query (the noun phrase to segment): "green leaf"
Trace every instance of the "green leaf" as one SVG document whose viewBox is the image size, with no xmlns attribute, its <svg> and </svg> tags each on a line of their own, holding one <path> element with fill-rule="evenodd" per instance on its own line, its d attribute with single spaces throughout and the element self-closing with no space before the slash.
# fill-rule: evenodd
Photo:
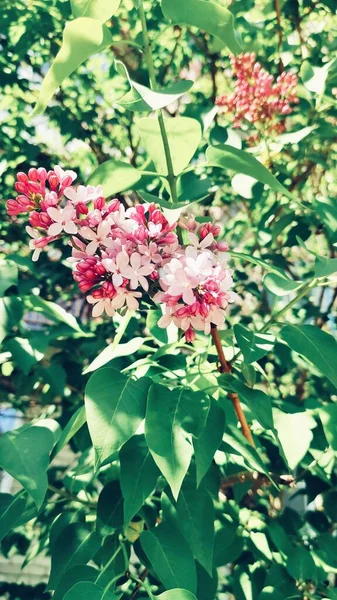
<svg viewBox="0 0 337 600">
<path fill-rule="evenodd" d="M 229 254 L 233 257 L 259 266 L 265 270 L 269 272 L 275 273 L 281 276 L 285 277 L 284 272 L 280 269 L 276 267 L 257 257 L 243 253 L 229 250 Z"/>
<path fill-rule="evenodd" d="M 271 174 L 267 168 L 250 154 L 244 151 L 225 144 L 220 144 L 216 146 L 209 146 L 206 152 L 206 156 L 209 166 L 217 167 L 234 171 L 248 175 L 263 183 L 272 189 L 285 195 L 291 198 L 291 195 L 275 177 Z"/>
<path fill-rule="evenodd" d="M 192 553 L 185 539 L 181 533 L 171 525 L 163 523 L 158 526 L 141 534 L 140 539 L 142 548 L 147 556 L 157 576 L 164 586 L 167 589 L 181 587 L 195 594 L 197 582 L 195 565 Z"/>
<path fill-rule="evenodd" d="M 51 456 L 51 460 L 55 457 L 84 424 L 86 421 L 86 417 L 85 408 L 86 407 L 82 406 L 74 413 L 69 421 L 63 430 L 57 443 L 53 450 Z"/>
<path fill-rule="evenodd" d="M 57 585 L 57 586 L 53 595 L 53 600 L 64 600 L 67 592 L 76 584 L 80 582 L 93 582 L 97 579 L 101 572 L 97 569 L 86 565 L 77 565 L 67 570 L 61 578 Z M 109 577 L 107 574 L 107 578 L 101 579 L 101 583 L 105 585 L 109 583 Z"/>
<path fill-rule="evenodd" d="M 137 430 L 145 416 L 147 395 L 150 382 L 149 378 L 142 378 L 136 381 L 125 376 L 113 368 L 109 367 L 95 372 L 90 378 L 85 389 L 85 405 L 89 430 L 95 450 L 96 464 L 97 466 L 119 449 Z"/>
<path fill-rule="evenodd" d="M 4 493 L 0 493 L 0 541 L 6 536 L 9 531 L 15 527 L 26 505 L 26 498 L 20 493 L 14 496 L 10 494 Z"/>
<path fill-rule="evenodd" d="M 13 262 L 9 260 L 0 259 L 0 296 L 3 296 L 5 291 L 12 286 L 17 285 L 18 277 L 18 269 L 17 265 Z"/>
<path fill-rule="evenodd" d="M 23 313 L 23 305 L 22 300 L 13 296 L 7 296 L 9 297 L 0 298 L 0 345 L 5 338 L 10 332 L 14 326 L 18 325 L 22 317 Z"/>
<path fill-rule="evenodd" d="M 148 496 L 154 489 L 160 473 L 151 455 L 146 443 L 144 435 L 135 435 L 120 449 L 120 477 L 121 487 L 124 499 L 124 524 L 128 525 L 139 510 Z"/>
<path fill-rule="evenodd" d="M 58 583 L 67 570 L 76 565 L 86 564 L 96 553 L 100 546 L 100 539 L 96 533 L 92 531 L 89 525 L 84 523 L 69 523 L 60 533 L 56 539 L 52 549 L 51 566 L 51 571 L 47 589 L 55 589 Z"/>
<path fill-rule="evenodd" d="M 54 435 L 48 426 L 43 426 L 44 421 L 40 421 L 38 427 L 36 424 L 26 428 L 22 428 L 4 433 L 0 438 L 0 463 L 1 467 L 16 479 L 30 495 L 33 499 L 39 509 L 43 503 L 48 484 L 47 474 L 46 473 L 49 466 L 49 456 L 55 442 Z"/>
<path fill-rule="evenodd" d="M 119 74 L 128 80 L 131 90 L 120 99 L 116 103 L 131 111 L 149 112 L 163 108 L 176 101 L 193 87 L 194 81 L 182 80 L 171 85 L 162 91 L 155 91 L 134 81 L 130 78 L 127 70 L 124 64 L 120 61 L 115 61 L 115 67 Z"/>
<path fill-rule="evenodd" d="M 162 0 L 162 10 L 166 18 L 171 20 L 175 23 L 184 24 L 190 26 L 194 26 L 211 34 L 220 40 L 235 54 L 240 52 L 241 46 L 238 40 L 234 27 L 234 18 L 232 13 L 219 3 L 203 0 L 185 0 L 182 2 L 179 0 Z"/>
<path fill-rule="evenodd" d="M 188 469 L 193 452 L 193 448 L 191 440 L 192 435 L 198 438 L 205 426 L 210 404 L 209 398 L 200 392 L 193 392 L 189 389 L 181 388 L 170 390 L 158 384 L 153 384 L 150 388 L 146 413 L 145 432 L 147 444 L 156 463 L 160 470 L 166 478 L 172 490 L 173 496 L 177 498 L 183 480 Z"/>
<path fill-rule="evenodd" d="M 192 593 L 190 591 L 186 590 L 179 588 L 181 589 L 175 589 L 169 590 L 157 596 L 154 597 L 158 599 L 159 600 L 197 600 L 196 596 Z"/>
<path fill-rule="evenodd" d="M 34 115 L 43 113 L 53 95 L 57 89 L 63 82 L 67 78 L 91 55 L 101 51 L 112 43 L 112 37 L 108 28 L 95 19 L 84 17 L 79 18 L 67 23 L 64 30 L 62 46 L 57 55 L 43 82 L 38 100 L 34 111 Z"/>
<path fill-rule="evenodd" d="M 219 379 L 219 383 L 228 391 L 237 393 L 242 401 L 247 405 L 255 417 L 264 428 L 274 430 L 274 426 L 272 410 L 271 398 L 260 390 L 250 388 L 230 374 L 223 374 Z"/>
<path fill-rule="evenodd" d="M 97 529 L 101 536 L 109 535 L 115 529 L 123 526 L 123 514 L 124 502 L 119 481 L 115 480 L 107 483 L 102 490 L 98 499 L 97 512 Z"/>
<path fill-rule="evenodd" d="M 45 300 L 39 296 L 31 295 L 29 298 L 29 303 L 31 307 L 35 312 L 42 313 L 45 318 L 49 319 L 54 322 L 59 323 L 63 323 L 81 334 L 85 335 L 77 322 L 76 318 L 56 303 Z"/>
<path fill-rule="evenodd" d="M 193 443 L 195 455 L 197 482 L 198 486 L 210 467 L 215 453 L 219 448 L 223 435 L 225 424 L 225 413 L 215 400 L 211 397 L 210 409 L 208 413 L 207 419 L 205 427 L 198 438 L 193 438 Z"/>
<path fill-rule="evenodd" d="M 234 563 L 239 558 L 243 551 L 244 547 L 244 540 L 236 523 L 232 523 L 225 521 L 222 525 L 216 532 L 214 550 L 214 563 L 216 567 L 222 567 L 230 563 Z"/>
<path fill-rule="evenodd" d="M 308 414 L 303 412 L 287 414 L 280 411 L 275 411 L 274 415 L 275 425 L 282 447 L 290 468 L 293 469 L 299 464 L 307 452 L 313 439 L 312 428 L 316 426 L 315 420 Z"/>
<path fill-rule="evenodd" d="M 268 586 L 264 587 L 260 594 L 258 598 L 258 600 L 284 600 L 284 594 L 274 586 Z"/>
<path fill-rule="evenodd" d="M 103 23 L 116 13 L 119 7 L 121 0 L 71 0 L 71 9 L 73 14 L 75 18 L 82 17 L 88 17 L 96 20 Z"/>
<path fill-rule="evenodd" d="M 304 547 L 299 546 L 294 548 L 291 553 L 287 557 L 286 568 L 289 573 L 292 577 L 297 580 L 302 581 L 314 580 L 315 578 L 316 565 L 310 552 Z"/>
<path fill-rule="evenodd" d="M 334 451 L 337 451 L 337 403 L 333 403 L 326 406 L 320 407 L 319 414 L 327 441 Z"/>
<path fill-rule="evenodd" d="M 223 441 L 231 447 L 234 451 L 242 456 L 249 467 L 255 470 L 264 474 L 269 478 L 269 473 L 266 467 L 262 461 L 256 449 L 252 447 L 243 435 L 240 430 L 235 427 L 227 426 L 226 430 L 223 436 Z"/>
<path fill-rule="evenodd" d="M 312 325 L 302 325 L 298 326 L 292 325 L 286 325 L 280 332 L 281 337 L 289 346 L 293 350 L 302 355 L 310 361 L 332 382 L 335 387 L 337 387 L 337 372 L 336 368 L 337 360 L 337 346 L 336 341 L 333 336 Z"/>
<path fill-rule="evenodd" d="M 263 282 L 264 285 L 268 290 L 270 292 L 277 296 L 281 296 L 287 295 L 296 291 L 303 285 L 303 282 L 297 281 L 292 280 L 278 275 L 274 273 L 269 273 L 264 277 Z"/>
<path fill-rule="evenodd" d="M 164 120 L 173 166 L 174 175 L 181 173 L 191 160 L 198 146 L 201 139 L 201 127 L 198 121 L 194 119 L 186 117 L 178 117 Z M 164 176 L 168 174 L 163 143 L 159 124 L 157 119 L 151 118 L 143 118 L 137 122 L 142 142 L 149 156 L 155 164 L 156 171 Z"/>
<path fill-rule="evenodd" d="M 87 183 L 95 186 L 102 185 L 104 197 L 108 197 L 114 195 L 119 192 L 133 188 L 134 184 L 138 182 L 141 178 L 141 172 L 136 169 L 130 164 L 123 161 L 113 159 L 109 159 L 97 167 L 93 173 L 91 174 Z"/>
<path fill-rule="evenodd" d="M 190 484 L 184 484 L 179 494 L 175 509 L 171 503 L 169 509 L 171 514 L 170 519 L 174 518 L 174 523 L 180 530 L 187 541 L 194 556 L 210 575 L 212 575 L 214 536 L 214 509 L 213 502 L 207 491 L 200 489 L 196 489 Z"/>
<path fill-rule="evenodd" d="M 247 365 L 259 360 L 274 348 L 275 336 L 268 334 L 260 334 L 255 332 L 240 324 L 236 324 L 234 327 L 234 331 L 238 345 L 244 357 L 244 360 Z"/>
<path fill-rule="evenodd" d="M 26 338 L 16 337 L 10 339 L 6 344 L 6 348 L 11 352 L 13 361 L 18 365 L 19 369 L 23 371 L 23 373 L 27 375 L 33 366 L 44 357 L 44 351 L 41 352 L 39 348 L 39 344 L 34 344 L 34 341 Z M 47 343 L 47 339 L 45 339 L 45 344 L 42 343 L 42 349 Z"/>
<path fill-rule="evenodd" d="M 91 581 L 82 581 L 75 584 L 65 595 L 63 600 L 118 600 L 119 596 L 118 597 L 102 587 Z"/>
<path fill-rule="evenodd" d="M 316 257 L 315 262 L 315 277 L 327 277 L 337 272 L 337 258 Z"/>
<path fill-rule="evenodd" d="M 156 310 L 149 310 L 147 315 L 146 322 L 146 327 L 154 338 L 163 344 L 168 344 L 168 337 L 167 332 L 165 329 L 158 327 L 157 324 L 162 315 L 162 311 L 160 309 Z"/>
<path fill-rule="evenodd" d="M 296 131 L 283 134 L 277 136 L 276 141 L 278 143 L 282 143 L 282 145 L 291 144 L 297 144 L 309 135 L 313 130 L 317 128 L 317 125 L 311 125 L 313 126 L 308 126 L 300 129 Z"/>
<path fill-rule="evenodd" d="M 84 369 L 83 374 L 87 374 L 100 368 L 105 365 L 113 359 L 125 356 L 130 356 L 138 351 L 144 343 L 144 337 L 136 337 L 123 344 L 119 344 L 114 341 L 110 344 Z"/>
</svg>

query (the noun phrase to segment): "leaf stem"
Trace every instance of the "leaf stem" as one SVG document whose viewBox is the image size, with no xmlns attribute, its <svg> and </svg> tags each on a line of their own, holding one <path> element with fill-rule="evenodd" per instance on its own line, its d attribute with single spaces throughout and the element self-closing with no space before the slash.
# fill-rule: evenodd
<svg viewBox="0 0 337 600">
<path fill-rule="evenodd" d="M 155 597 L 152 592 L 148 584 L 146 584 L 143 580 L 138 578 L 132 574 L 130 572 L 129 577 L 132 579 L 138 584 L 138 588 L 143 587 L 146 592 L 151 600 L 155 600 Z"/>
<path fill-rule="evenodd" d="M 242 429 L 242 433 L 253 447 L 255 447 L 255 445 L 252 434 L 241 404 L 239 397 L 236 393 L 229 393 L 228 397 L 232 402 L 235 412 Z M 232 369 L 231 365 L 227 361 L 224 354 L 221 342 L 218 331 L 216 326 L 211 326 L 211 335 L 216 349 L 218 354 L 219 360 L 221 366 L 220 370 L 224 373 L 230 373 Z"/>
<path fill-rule="evenodd" d="M 171 153 L 162 110 L 157 110 L 157 116 L 161 135 L 163 144 L 168 173 L 167 178 L 170 190 L 171 200 L 174 203 L 178 201 L 177 186 L 177 179 L 174 173 Z M 142 30 L 144 55 L 148 70 L 151 89 L 156 90 L 157 86 L 156 77 L 151 48 L 147 27 L 145 13 L 143 5 L 141 1 L 139 9 L 140 18 Z"/>
<path fill-rule="evenodd" d="M 111 557 L 107 562 L 104 567 L 100 572 L 95 581 L 95 583 L 97 583 L 101 580 L 102 576 L 113 562 L 119 553 L 122 549 L 122 547 L 120 544 L 118 547 Z M 110 581 L 109 584 L 109 588 L 112 583 L 111 581 Z"/>
<path fill-rule="evenodd" d="M 317 282 L 316 278 L 309 282 L 305 283 L 300 287 L 298 292 L 294 298 L 280 310 L 276 313 L 270 317 L 270 318 L 261 329 L 258 333 L 265 333 L 268 329 L 270 325 L 277 321 L 291 308 L 303 297 L 304 297 L 311 288 L 316 286 Z"/>
</svg>

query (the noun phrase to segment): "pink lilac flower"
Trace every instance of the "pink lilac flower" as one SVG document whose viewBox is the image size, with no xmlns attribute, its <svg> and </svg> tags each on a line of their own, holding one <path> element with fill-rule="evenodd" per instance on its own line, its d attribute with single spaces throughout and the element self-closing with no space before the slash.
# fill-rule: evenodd
<svg viewBox="0 0 337 600">
<path fill-rule="evenodd" d="M 98 224 L 96 232 L 91 228 L 86 226 L 81 227 L 80 231 L 80 235 L 87 240 L 90 240 L 86 248 L 86 253 L 90 256 L 94 255 L 100 245 L 107 247 L 112 246 L 112 239 L 108 236 L 111 229 L 111 224 L 106 220 Z"/>
<path fill-rule="evenodd" d="M 76 212 L 72 204 L 68 203 L 65 208 L 57 208 L 51 207 L 46 210 L 49 216 L 54 222 L 49 226 L 48 231 L 48 235 L 52 236 L 56 236 L 63 232 L 63 231 L 68 234 L 76 234 L 78 229 L 74 221 L 76 217 Z"/>
<path fill-rule="evenodd" d="M 27 225 L 26 230 L 32 239 L 29 242 L 29 248 L 33 250 L 32 261 L 35 262 L 39 259 L 42 249 L 47 246 L 49 242 L 55 239 L 53 236 L 43 236 L 41 237 L 38 231 Z"/>
<path fill-rule="evenodd" d="M 189 246 L 185 248 L 180 247 L 171 258 L 167 260 L 160 271 L 160 277 L 159 281 L 163 291 L 156 294 L 155 301 L 163 304 L 165 312 L 158 322 L 159 327 L 165 328 L 172 323 L 187 333 L 186 339 L 193 341 L 195 334 L 195 330 L 203 331 L 208 334 L 212 324 L 222 327 L 225 321 L 225 310 L 229 303 L 236 301 L 236 294 L 229 289 L 233 286 L 232 272 L 222 258 L 214 252 L 208 249 L 201 249 L 194 246 Z"/>
<path fill-rule="evenodd" d="M 164 313 L 158 324 L 163 328 L 172 323 L 184 331 L 187 341 L 193 341 L 196 330 L 209 333 L 212 323 L 223 327 L 227 305 L 235 300 L 235 295 L 230 289 L 233 283 L 224 252 L 229 249 L 227 243 L 216 239 L 220 232 L 219 226 L 213 223 L 198 224 L 192 216 L 185 223 L 182 219 L 182 227 L 188 231 L 190 243 L 187 247 L 180 245 L 176 232 L 177 224 L 169 224 L 160 208 L 154 204 L 140 204 L 126 210 L 118 198 L 107 202 L 103 196 L 101 186 L 71 186 L 76 176 L 74 172 L 56 168 L 48 172 L 44 169 L 30 169 L 28 175 L 18 172 L 16 186 L 18 197 L 7 202 L 8 212 L 12 217 L 27 211 L 31 227 L 27 227 L 27 232 L 31 237 L 29 245 L 33 252 L 33 261 L 37 260 L 42 249 L 55 240 L 66 239 L 72 249 L 73 277 L 81 291 L 87 295 L 87 301 L 92 307 L 92 315 L 96 318 L 105 314 L 112 318 L 117 310 L 137 310 L 146 293 L 163 307 Z"/>
<path fill-rule="evenodd" d="M 293 110 L 292 105 L 299 102 L 297 95 L 297 84 L 298 80 L 296 74 L 289 72 L 284 72 L 275 79 L 257 62 L 255 53 L 246 53 L 231 57 L 231 63 L 235 89 L 233 93 L 220 95 L 216 100 L 216 104 L 221 108 L 222 112 L 231 113 L 234 119 L 234 127 L 240 127 L 245 122 L 251 123 L 264 129 L 264 133 L 280 133 L 285 130 L 285 122 L 278 117 L 290 114 Z"/>
<path fill-rule="evenodd" d="M 86 204 L 91 201 L 96 200 L 102 196 L 102 186 L 98 185 L 97 187 L 93 186 L 87 186 L 79 185 L 75 191 L 75 187 L 68 187 L 64 189 L 64 194 L 75 206 L 81 203 Z"/>
</svg>

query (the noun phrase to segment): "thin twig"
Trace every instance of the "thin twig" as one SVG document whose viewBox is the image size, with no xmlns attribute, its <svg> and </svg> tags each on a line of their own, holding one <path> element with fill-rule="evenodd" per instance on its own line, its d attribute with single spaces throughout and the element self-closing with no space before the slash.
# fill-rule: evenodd
<svg viewBox="0 0 337 600">
<path fill-rule="evenodd" d="M 271 485 L 271 481 L 265 474 L 254 471 L 252 472 L 248 471 L 244 471 L 230 476 L 221 481 L 220 490 L 223 491 L 234 486 L 235 485 L 241 483 L 252 482 L 255 484 L 259 484 L 259 488 L 265 485 Z M 273 481 L 279 485 L 289 486 L 293 486 L 296 481 L 294 477 L 288 474 L 282 475 L 271 473 L 270 472 L 270 476 Z"/>
<path fill-rule="evenodd" d="M 148 574 L 148 570 L 146 567 L 139 577 L 139 581 L 136 584 L 135 588 L 132 593 L 129 599 L 130 600 L 134 600 L 135 596 L 136 597 L 142 586 L 141 582 L 143 582 L 146 578 Z"/>
<path fill-rule="evenodd" d="M 251 431 L 245 415 L 243 410 L 241 404 L 239 397 L 236 393 L 229 393 L 228 397 L 232 402 L 233 406 L 239 422 L 241 426 L 243 434 L 252 446 L 255 447 L 255 445 Z M 220 364 L 220 372 L 225 373 L 230 373 L 232 369 L 231 365 L 227 361 L 224 354 L 220 338 L 219 337 L 218 331 L 216 326 L 211 326 L 211 334 L 214 344 L 216 348 Z"/>
<path fill-rule="evenodd" d="M 65 499 L 65 500 L 77 502 L 86 506 L 90 508 L 97 508 L 97 504 L 95 503 L 84 500 L 70 493 L 65 490 L 62 490 L 56 487 L 49 483 L 48 488 L 48 489 L 55 494 L 56 494 Z"/>
</svg>

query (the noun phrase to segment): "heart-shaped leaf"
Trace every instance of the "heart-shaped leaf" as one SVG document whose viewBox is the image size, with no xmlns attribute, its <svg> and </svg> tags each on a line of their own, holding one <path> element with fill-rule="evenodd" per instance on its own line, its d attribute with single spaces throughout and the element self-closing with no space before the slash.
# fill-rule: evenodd
<svg viewBox="0 0 337 600">
<path fill-rule="evenodd" d="M 201 139 L 201 128 L 200 124 L 197 120 L 187 117 L 177 117 L 164 120 L 173 166 L 174 175 L 177 175 L 182 172 L 189 163 L 193 156 L 198 146 Z M 137 124 L 140 134 L 142 143 L 155 165 L 157 172 L 163 175 L 168 174 L 164 148 L 160 127 L 157 119 L 151 118 L 142 118 Z"/>
</svg>

